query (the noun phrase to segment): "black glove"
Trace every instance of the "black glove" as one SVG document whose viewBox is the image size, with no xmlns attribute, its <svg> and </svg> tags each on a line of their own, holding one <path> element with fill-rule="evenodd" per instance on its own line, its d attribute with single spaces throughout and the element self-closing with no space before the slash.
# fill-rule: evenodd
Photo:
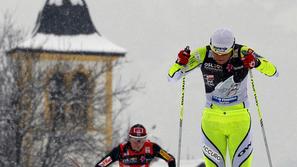
<svg viewBox="0 0 297 167">
<path fill-rule="evenodd" d="M 239 83 L 240 82 L 244 79 L 248 72 L 249 71 L 245 68 L 244 67 L 243 61 L 239 58 L 231 58 L 231 61 L 230 61 L 233 66 L 233 78 L 235 83 Z"/>
<path fill-rule="evenodd" d="M 172 160 L 168 162 L 168 167 L 176 167 L 175 159 Z"/>
</svg>

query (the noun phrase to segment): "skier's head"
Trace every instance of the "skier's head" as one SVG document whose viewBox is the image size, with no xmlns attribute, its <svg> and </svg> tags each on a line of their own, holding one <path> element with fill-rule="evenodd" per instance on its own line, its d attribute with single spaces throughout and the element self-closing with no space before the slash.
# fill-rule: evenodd
<svg viewBox="0 0 297 167">
<path fill-rule="evenodd" d="M 146 130 L 143 125 L 139 124 L 136 124 L 132 126 L 129 131 L 129 137 L 128 135 L 129 141 L 131 144 L 132 149 L 137 151 L 141 150 L 141 149 L 143 146 L 146 140 L 147 135 Z"/>
<path fill-rule="evenodd" d="M 211 49 L 215 54 L 219 55 L 223 55 L 227 54 L 231 52 L 235 44 L 235 38 L 231 30 L 226 28 L 219 28 L 221 29 L 217 29 L 212 35 L 210 39 L 210 45 Z"/>
<path fill-rule="evenodd" d="M 140 124 L 136 124 L 132 126 L 129 131 L 129 137 L 131 138 L 142 139 L 147 137 L 147 135 L 146 130 L 144 126 Z"/>
</svg>

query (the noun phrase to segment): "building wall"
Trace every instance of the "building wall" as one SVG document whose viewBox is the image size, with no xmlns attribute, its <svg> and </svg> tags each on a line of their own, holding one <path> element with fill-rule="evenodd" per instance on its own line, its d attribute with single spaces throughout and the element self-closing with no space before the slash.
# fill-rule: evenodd
<svg viewBox="0 0 297 167">
<path fill-rule="evenodd" d="M 89 78 L 95 77 L 92 92 L 94 96 L 101 95 L 101 101 L 104 100 L 104 106 L 96 106 L 98 103 L 94 100 L 89 101 L 89 106 L 87 112 L 88 122 L 87 129 L 89 133 L 93 134 L 97 131 L 104 131 L 107 150 L 111 149 L 112 141 L 112 68 L 112 62 L 116 60 L 116 56 L 85 55 L 65 54 L 39 53 L 32 53 L 26 54 L 23 52 L 20 52 L 11 54 L 15 60 L 22 62 L 22 71 L 31 71 L 28 75 L 22 79 L 23 83 L 27 79 L 40 81 L 40 84 L 48 84 L 49 79 L 58 71 L 64 73 L 63 77 L 66 82 L 66 87 L 70 85 L 72 76 L 79 72 L 85 74 Z M 50 123 L 52 118 L 52 111 L 50 111 L 50 107 L 51 103 L 49 99 L 49 93 L 46 88 L 42 96 L 42 104 L 38 110 L 44 113 L 44 117 L 47 123 Z M 102 68 L 107 64 L 108 65 L 104 74 L 99 77 L 95 75 L 101 72 Z M 30 157 L 28 157 L 26 163 L 30 165 Z M 37 79 L 38 73 L 42 73 L 40 78 Z M 30 137 L 25 141 L 30 143 Z M 67 108 L 65 112 L 71 112 Z"/>
</svg>

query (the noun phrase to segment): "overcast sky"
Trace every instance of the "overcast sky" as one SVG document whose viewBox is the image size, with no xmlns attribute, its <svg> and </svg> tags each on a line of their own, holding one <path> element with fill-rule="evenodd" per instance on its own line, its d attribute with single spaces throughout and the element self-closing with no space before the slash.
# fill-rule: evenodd
<svg viewBox="0 0 297 167">
<path fill-rule="evenodd" d="M 93 21 L 98 31 L 106 38 L 128 50 L 125 59 L 130 62 L 123 66 L 120 73 L 125 80 L 130 80 L 139 77 L 146 87 L 142 92 L 133 95 L 130 107 L 122 115 L 124 122 L 129 120 L 133 123 L 142 123 L 147 127 L 148 131 L 160 138 L 161 145 L 173 154 L 177 155 L 181 83 L 167 83 L 167 72 L 171 64 L 175 61 L 178 51 L 188 45 L 193 49 L 208 44 L 211 33 L 218 27 L 228 27 L 232 29 L 236 37 L 237 43 L 248 45 L 261 55 L 273 62 L 277 67 L 281 76 L 277 78 L 268 78 L 256 71 L 254 73 L 256 87 L 261 109 L 263 113 L 264 124 L 274 166 L 290 166 L 297 163 L 295 156 L 297 136 L 297 82 L 296 77 L 297 67 L 297 1 L 287 0 L 264 0 L 260 1 L 252 0 L 147 0 L 86 0 Z M 185 93 L 185 112 L 183 130 L 182 158 L 190 157 L 195 158 L 202 158 L 200 134 L 200 124 L 201 112 L 205 103 L 204 88 L 200 68 L 187 75 Z M 1 14 L 6 10 L 14 14 L 16 23 L 29 31 L 33 29 L 38 13 L 44 5 L 45 0 L 1 0 L 0 10 Z M 262 135 L 255 107 L 252 89 L 249 90 L 253 123 L 254 159 L 254 166 L 266 167 L 268 164 Z M 155 124 L 158 126 L 153 132 L 150 127 Z"/>
</svg>

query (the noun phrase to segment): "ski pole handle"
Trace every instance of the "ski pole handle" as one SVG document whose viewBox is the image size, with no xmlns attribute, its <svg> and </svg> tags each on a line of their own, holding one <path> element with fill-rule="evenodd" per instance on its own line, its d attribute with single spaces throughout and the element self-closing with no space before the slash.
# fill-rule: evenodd
<svg viewBox="0 0 297 167">
<path fill-rule="evenodd" d="M 190 47 L 188 46 L 186 46 L 184 50 L 185 52 L 189 53 L 190 51 Z"/>
</svg>

